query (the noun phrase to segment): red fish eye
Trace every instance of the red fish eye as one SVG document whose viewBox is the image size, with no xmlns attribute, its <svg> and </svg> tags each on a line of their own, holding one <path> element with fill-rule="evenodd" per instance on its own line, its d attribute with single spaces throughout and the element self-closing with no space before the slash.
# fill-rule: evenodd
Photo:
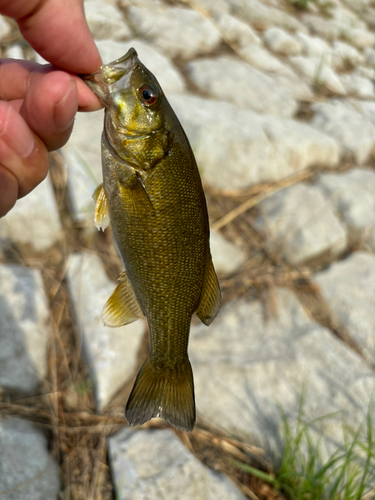
<svg viewBox="0 0 375 500">
<path fill-rule="evenodd" d="M 158 96 L 155 91 L 146 85 L 144 85 L 138 91 L 141 97 L 145 104 L 149 106 L 156 103 L 158 99 Z"/>
</svg>

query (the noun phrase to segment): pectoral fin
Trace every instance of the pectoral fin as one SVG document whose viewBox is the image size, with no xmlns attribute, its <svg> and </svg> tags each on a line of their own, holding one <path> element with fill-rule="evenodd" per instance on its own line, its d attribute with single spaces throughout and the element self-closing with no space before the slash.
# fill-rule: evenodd
<svg viewBox="0 0 375 500">
<path fill-rule="evenodd" d="M 219 285 L 215 270 L 212 261 L 210 254 L 206 266 L 203 287 L 199 305 L 196 311 L 196 313 L 203 323 L 208 326 L 216 316 L 220 308 L 221 300 L 221 294 Z"/>
<path fill-rule="evenodd" d="M 124 326 L 135 321 L 143 316 L 143 314 L 130 282 L 125 272 L 121 273 L 119 280 L 120 282 L 104 306 L 102 313 L 102 319 L 105 326 L 114 327 Z"/>
<path fill-rule="evenodd" d="M 104 231 L 108 225 L 109 221 L 108 200 L 102 183 L 95 190 L 92 197 L 96 201 L 94 221 L 95 225 L 98 230 L 102 229 Z"/>
</svg>

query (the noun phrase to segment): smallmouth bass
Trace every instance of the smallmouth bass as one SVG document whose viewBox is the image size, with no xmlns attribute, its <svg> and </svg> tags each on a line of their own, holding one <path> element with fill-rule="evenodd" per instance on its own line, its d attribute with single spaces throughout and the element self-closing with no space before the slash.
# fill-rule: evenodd
<svg viewBox="0 0 375 500">
<path fill-rule="evenodd" d="M 126 270 L 119 278 L 120 283 L 104 306 L 102 317 L 105 325 L 115 327 L 125 325 L 143 316 L 147 318 L 150 334 L 150 352 L 138 374 L 124 413 L 129 425 L 139 425 L 155 417 L 161 417 L 181 430 L 192 431 L 195 420 L 195 409 L 193 375 L 187 351 L 191 318 L 194 313 L 208 326 L 219 312 L 221 298 L 219 285 L 212 262 L 209 245 L 209 225 L 206 203 L 196 162 L 187 138 L 155 77 L 139 60 L 136 52 L 132 47 L 122 58 L 101 67 L 98 73 L 81 76 L 100 99 L 105 108 L 104 128 L 102 138 L 103 184 L 96 189 L 95 223 L 98 229 L 105 229 L 109 221 Z"/>
</svg>

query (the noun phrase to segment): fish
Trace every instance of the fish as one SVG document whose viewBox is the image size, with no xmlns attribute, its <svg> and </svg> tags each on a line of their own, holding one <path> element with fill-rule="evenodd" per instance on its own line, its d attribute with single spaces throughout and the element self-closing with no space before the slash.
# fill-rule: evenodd
<svg viewBox="0 0 375 500">
<path fill-rule="evenodd" d="M 105 109 L 104 126 L 102 137 L 102 159 L 103 183 L 94 191 L 96 228 L 104 230 L 109 222 L 126 270 L 119 277 L 119 284 L 104 306 L 102 314 L 103 324 L 116 328 L 146 316 L 150 335 L 150 351 L 137 376 L 126 406 L 125 414 L 128 425 L 140 425 L 155 417 L 161 417 L 180 430 L 189 431 L 193 429 L 196 417 L 193 375 L 188 355 L 188 341 L 192 314 L 196 314 L 205 325 L 209 325 L 217 315 L 221 301 L 221 292 L 212 260 L 209 243 L 209 222 L 206 202 L 201 180 L 192 149 L 185 133 L 154 75 L 141 63 L 135 49 L 131 48 L 123 57 L 102 66 L 96 74 L 80 75 L 99 98 Z"/>
</svg>

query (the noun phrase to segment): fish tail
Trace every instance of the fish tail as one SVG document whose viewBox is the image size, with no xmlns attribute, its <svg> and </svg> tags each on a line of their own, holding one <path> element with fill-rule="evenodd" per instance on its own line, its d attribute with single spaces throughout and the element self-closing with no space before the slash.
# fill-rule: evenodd
<svg viewBox="0 0 375 500">
<path fill-rule="evenodd" d="M 195 409 L 193 376 L 191 366 L 187 356 L 186 361 L 173 368 L 166 368 L 159 365 L 148 357 L 144 363 L 138 374 L 127 404 L 125 413 L 129 425 L 140 425 L 154 417 L 161 417 L 178 429 L 189 432 L 193 429 L 195 420 Z"/>
</svg>

